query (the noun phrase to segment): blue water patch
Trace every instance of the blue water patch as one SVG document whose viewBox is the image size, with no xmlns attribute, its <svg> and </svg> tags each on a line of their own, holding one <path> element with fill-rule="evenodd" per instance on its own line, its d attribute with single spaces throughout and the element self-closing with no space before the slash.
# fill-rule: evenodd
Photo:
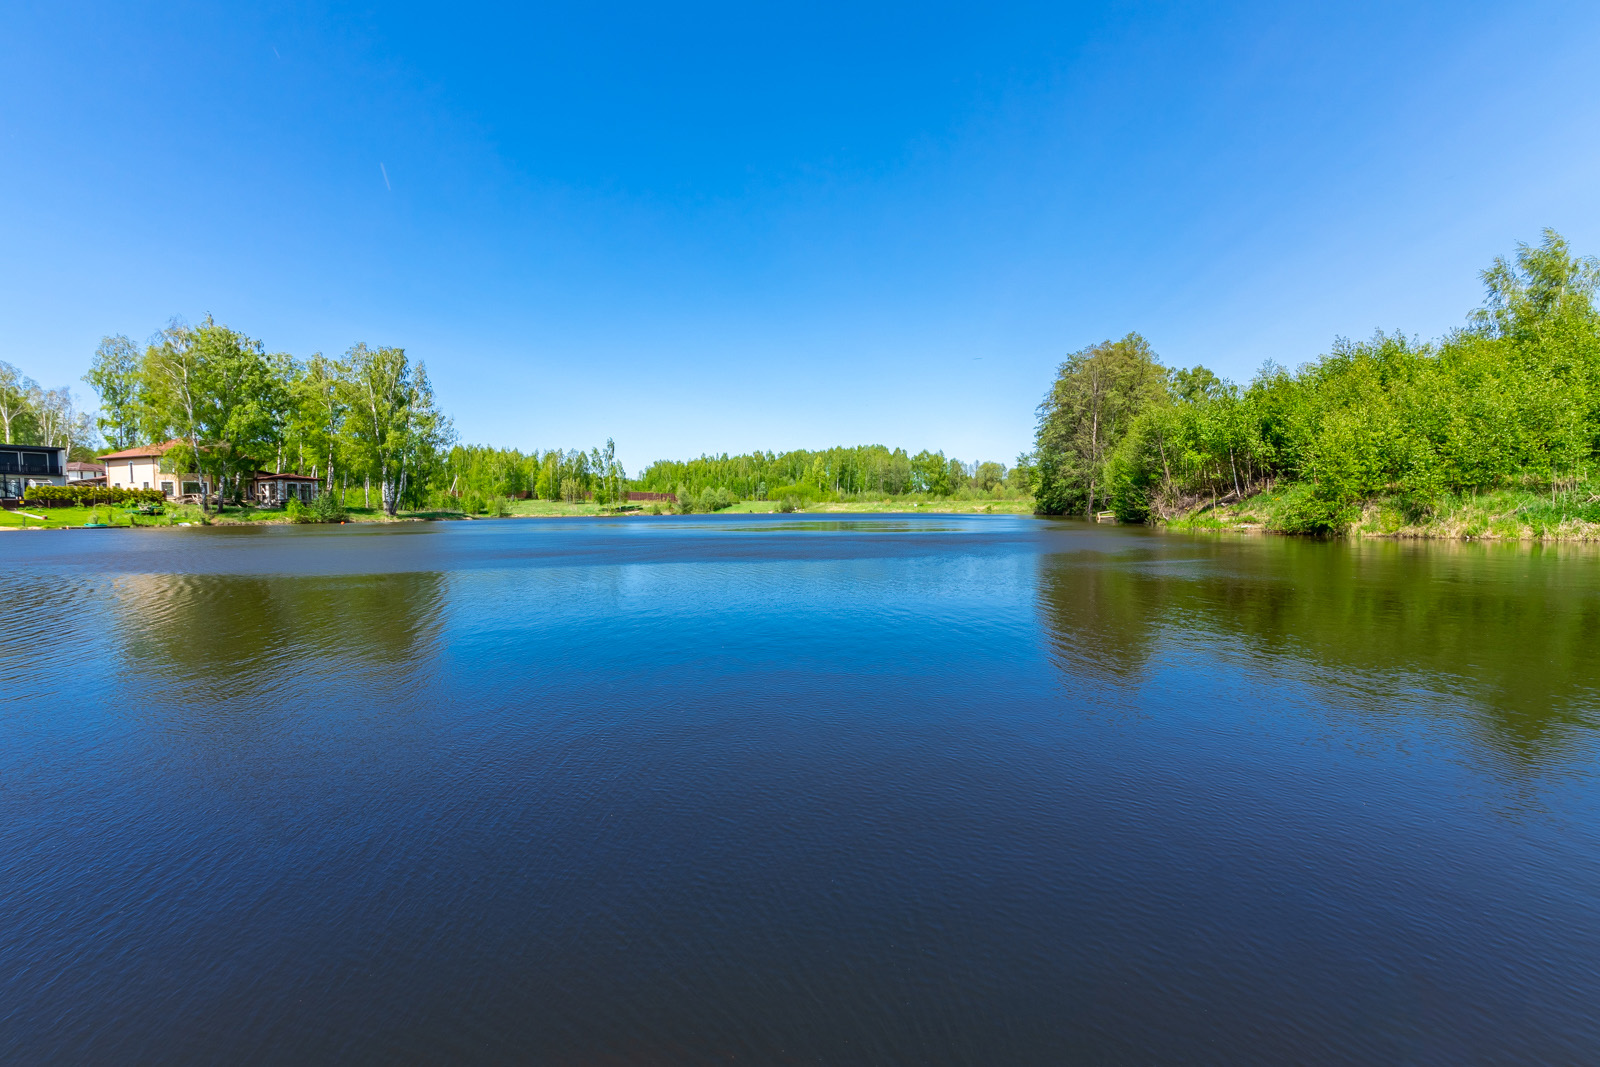
<svg viewBox="0 0 1600 1067">
<path fill-rule="evenodd" d="M 485 522 L 366 527 L 43 534 L 0 619 L 0 641 L 30 653 L 0 665 L 0 1057 L 9 1062 L 558 1062 L 1099 1063 L 1591 1062 L 1600 1059 L 1600 834 L 1594 776 L 1599 583 L 1592 553 L 1187 536 L 1018 517 L 827 518 L 796 515 Z"/>
</svg>

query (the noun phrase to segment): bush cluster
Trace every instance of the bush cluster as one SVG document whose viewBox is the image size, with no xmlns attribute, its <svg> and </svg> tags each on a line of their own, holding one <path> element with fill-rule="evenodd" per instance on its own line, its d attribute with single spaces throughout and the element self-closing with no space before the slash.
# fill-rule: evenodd
<svg viewBox="0 0 1600 1067">
<path fill-rule="evenodd" d="M 165 494 L 155 489 L 128 489 L 117 487 L 66 485 L 38 485 L 27 488 L 23 500 L 32 503 L 72 506 L 91 506 L 97 504 L 159 504 L 166 501 Z"/>
<path fill-rule="evenodd" d="M 700 512 L 709 513 L 725 509 L 736 503 L 738 498 L 725 488 L 706 488 L 697 493 L 692 492 L 685 487 L 681 487 L 677 493 L 677 511 L 681 514 Z"/>
<path fill-rule="evenodd" d="M 469 490 L 455 497 L 446 494 L 440 499 L 445 510 L 459 510 L 468 515 L 486 515 L 492 517 L 506 517 L 510 515 L 510 502 L 507 497 L 493 493 L 486 494 L 475 490 Z"/>
<path fill-rule="evenodd" d="M 293 496 L 285 503 L 285 514 L 291 523 L 327 523 L 344 521 L 347 517 L 347 513 L 340 498 L 340 494 L 325 492 L 318 495 L 310 503 L 303 503 Z"/>
</svg>

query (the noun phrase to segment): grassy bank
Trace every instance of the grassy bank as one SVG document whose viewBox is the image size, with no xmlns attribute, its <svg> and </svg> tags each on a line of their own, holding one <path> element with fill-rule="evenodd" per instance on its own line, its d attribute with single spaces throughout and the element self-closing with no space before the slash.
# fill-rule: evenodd
<svg viewBox="0 0 1600 1067">
<path fill-rule="evenodd" d="M 806 508 L 806 512 L 849 513 L 874 513 L 991 514 L 1033 514 L 1035 502 L 1030 498 L 996 500 L 947 498 L 907 502 L 903 500 L 873 501 L 856 501 L 821 503 Z"/>
<path fill-rule="evenodd" d="M 289 525 L 294 523 L 282 508 L 230 507 L 220 514 L 214 511 L 208 516 L 208 525 L 236 525 L 240 524 L 261 525 Z M 389 516 L 379 508 L 364 508 L 350 507 L 345 510 L 345 521 L 353 523 L 381 523 L 441 519 L 459 519 L 463 517 L 459 511 L 401 511 L 394 517 Z M 198 508 L 192 508 L 193 512 L 198 523 Z"/>
<path fill-rule="evenodd" d="M 195 505 L 166 504 L 160 515 L 142 515 L 118 506 L 42 508 L 25 504 L 17 510 L 0 510 L 0 529 L 50 529 L 83 528 L 86 523 L 97 522 L 116 528 L 136 528 L 182 526 L 272 525 L 289 524 L 290 520 L 283 509 L 230 506 L 220 514 L 214 511 L 205 516 Z M 432 519 L 458 519 L 464 517 L 458 512 L 403 512 L 393 519 L 377 508 L 348 508 L 347 522 L 375 523 Z"/>
<path fill-rule="evenodd" d="M 870 500 L 819 502 L 795 507 L 795 513 L 864 514 L 956 514 L 1032 514 L 1034 502 L 1028 498 L 1013 500 L 938 498 L 915 500 L 892 498 L 885 500 Z M 538 500 L 517 500 L 508 502 L 509 517 L 576 517 L 618 513 L 589 503 L 569 503 Z M 714 514 L 772 514 L 782 510 L 778 501 L 742 500 Z M 636 502 L 620 513 L 645 516 L 672 514 L 671 503 L 658 503 L 653 511 L 650 502 Z"/>
<path fill-rule="evenodd" d="M 0 510 L 0 529 L 52 529 L 81 527 L 92 521 L 115 527 L 139 527 L 166 526 L 199 521 L 187 514 L 176 514 L 180 511 L 192 511 L 198 516 L 198 509 L 167 508 L 162 515 L 139 515 L 118 507 L 101 506 L 97 508 L 74 507 L 45 509 L 25 504 L 16 511 Z"/>
<path fill-rule="evenodd" d="M 1502 489 L 1476 493 L 1446 494 L 1426 503 L 1406 495 L 1385 496 L 1368 501 L 1352 511 L 1346 535 L 1369 537 L 1543 541 L 1575 541 L 1600 540 L 1600 495 L 1585 489 L 1554 493 L 1520 489 Z M 1263 492 L 1234 503 L 1202 506 L 1161 524 L 1173 529 L 1278 532 L 1292 527 L 1293 490 L 1276 489 Z"/>
<path fill-rule="evenodd" d="M 81 528 L 91 520 L 122 528 L 164 527 L 187 525 L 282 525 L 291 523 L 283 509 L 230 506 L 224 511 L 203 516 L 197 506 L 168 504 L 159 516 L 138 515 L 119 507 L 44 509 L 26 506 L 17 511 L 0 511 L 0 529 L 18 528 L 43 529 Z M 674 513 L 671 504 L 634 503 L 621 510 L 605 509 L 591 502 L 570 503 L 540 500 L 512 500 L 503 502 L 504 517 L 491 514 L 470 515 L 450 510 L 403 512 L 393 519 L 377 508 L 348 508 L 348 522 L 369 523 L 427 520 L 588 517 L 610 515 L 649 517 Z M 796 513 L 862 514 L 1030 514 L 1033 509 L 1032 499 L 1002 500 L 942 498 L 915 500 L 894 498 L 886 500 L 822 502 L 796 508 Z M 740 501 L 715 514 L 766 514 L 781 511 L 778 501 Z"/>
</svg>

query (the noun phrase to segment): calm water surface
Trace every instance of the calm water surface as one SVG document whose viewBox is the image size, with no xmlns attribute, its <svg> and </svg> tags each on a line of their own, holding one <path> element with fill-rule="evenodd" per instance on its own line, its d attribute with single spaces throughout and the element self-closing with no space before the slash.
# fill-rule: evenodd
<svg viewBox="0 0 1600 1067">
<path fill-rule="evenodd" d="M 4 535 L 13 562 L 0 620 L 0 1052 L 6 1063 L 1599 1063 L 1600 1016 L 1600 555 L 1581 549 L 1206 539 L 1007 517 L 822 520 L 801 516 Z"/>
</svg>

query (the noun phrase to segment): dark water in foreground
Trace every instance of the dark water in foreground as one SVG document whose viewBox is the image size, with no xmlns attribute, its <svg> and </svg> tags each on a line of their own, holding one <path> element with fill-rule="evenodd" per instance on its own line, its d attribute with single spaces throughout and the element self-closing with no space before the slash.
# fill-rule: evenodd
<svg viewBox="0 0 1600 1067">
<path fill-rule="evenodd" d="M 941 517 L 832 522 L 744 518 L 4 535 L 13 563 L 0 621 L 0 1053 L 6 1063 L 1470 1063 L 1600 1063 L 1599 555 L 1583 550 L 1202 539 L 1025 519 Z"/>
</svg>

